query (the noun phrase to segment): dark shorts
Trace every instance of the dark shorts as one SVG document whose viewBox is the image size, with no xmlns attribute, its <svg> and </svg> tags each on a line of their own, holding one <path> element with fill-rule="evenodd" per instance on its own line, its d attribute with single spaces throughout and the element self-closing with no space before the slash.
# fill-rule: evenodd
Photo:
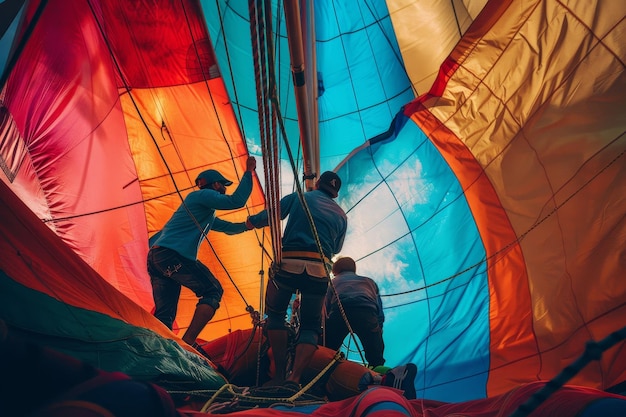
<svg viewBox="0 0 626 417">
<path fill-rule="evenodd" d="M 150 248 L 147 258 L 147 267 L 151 280 L 155 305 L 155 316 L 171 329 L 176 315 L 181 286 L 185 286 L 194 292 L 199 299 L 199 304 L 207 304 L 218 310 L 223 293 L 222 286 L 206 266 L 196 260 L 190 260 L 180 255 L 172 249 L 160 247 Z"/>
</svg>

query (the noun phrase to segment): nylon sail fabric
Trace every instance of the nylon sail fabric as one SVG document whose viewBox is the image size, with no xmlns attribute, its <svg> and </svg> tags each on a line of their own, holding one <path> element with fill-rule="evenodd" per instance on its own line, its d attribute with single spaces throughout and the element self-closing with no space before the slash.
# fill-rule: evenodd
<svg viewBox="0 0 626 417">
<path fill-rule="evenodd" d="M 204 169 L 218 169 L 236 184 L 243 171 L 247 151 L 241 139 L 219 77 L 215 78 L 215 64 L 196 4 L 152 2 L 130 6 L 123 2 L 61 4 L 48 2 L 6 86 L 3 99 L 7 112 L 3 152 L 15 148 L 14 155 L 6 155 L 14 189 L 37 215 L 109 282 L 149 312 L 154 306 L 145 264 L 149 236 L 159 230 L 191 187 L 196 175 Z M 218 330 L 207 330 L 205 338 L 251 323 L 245 305 L 253 304 L 258 308 L 259 263 L 263 258 L 256 236 L 251 233 L 217 258 L 206 244 L 201 248 L 201 255 L 223 281 L 226 292 L 223 305 L 213 324 Z M 189 322 L 195 304 L 193 292 L 183 291 L 177 326 L 184 326 Z M 225 273 L 233 269 L 244 279 L 236 284 L 244 295 L 239 295 Z M 249 206 L 263 207 L 263 195 L 257 184 Z M 225 214 L 226 220 L 239 221 L 245 219 L 247 209 Z M 229 243 L 213 232 L 210 243 L 215 248 Z M 250 255 L 247 260 L 240 259 L 238 248 Z M 188 31 L 178 31 L 178 27 L 188 27 Z"/>
<path fill-rule="evenodd" d="M 499 395 L 527 382 L 550 378 L 582 354 L 586 340 L 600 339 L 621 328 L 626 314 L 625 254 L 625 87 L 623 34 L 625 7 L 618 2 L 509 1 L 501 2 L 358 2 L 316 2 L 313 12 L 316 63 L 321 167 L 337 170 L 344 182 L 338 201 L 349 215 L 349 232 L 342 254 L 357 259 L 358 271 L 375 279 L 381 288 L 387 318 L 384 331 L 388 364 L 417 363 L 417 397 L 454 402 Z M 2 35 L 4 67 L 11 69 L 1 93 L 0 142 L 4 202 L 16 195 L 49 232 L 49 253 L 73 267 L 36 261 L 30 275 L 10 266 L 20 255 L 17 245 L 6 245 L 12 256 L 2 258 L 3 317 L 21 329 L 38 329 L 45 340 L 56 337 L 101 340 L 114 333 L 138 335 L 140 341 L 156 337 L 154 356 L 168 349 L 168 369 L 187 356 L 175 347 L 198 302 L 192 292 L 183 291 L 173 333 L 151 317 L 153 303 L 145 263 L 149 237 L 160 229 L 203 169 L 216 168 L 237 185 L 249 153 L 262 157 L 248 13 L 246 2 L 173 1 L 53 1 L 24 3 L 22 25 Z M 272 245 L 266 229 L 230 237 L 211 231 L 199 254 L 224 286 L 225 294 L 218 314 L 201 335 L 206 341 L 253 325 L 247 307 L 260 310 Z M 275 35 L 278 96 L 290 143 L 298 156 L 299 133 L 281 2 L 270 2 Z M 604 389 L 626 380 L 626 358 L 622 342 L 576 376 L 572 383 Z M 262 165 L 246 209 L 221 214 L 237 222 L 264 207 Z M 50 316 L 20 315 L 22 304 L 39 302 L 49 303 Z M 31 259 L 38 259 L 42 230 L 20 235 L 24 247 L 32 246 Z M 79 318 L 64 326 L 48 328 L 52 317 L 61 317 L 64 304 Z M 282 187 L 287 193 L 295 180 L 283 148 Z M 25 41 L 13 66 L 4 46 Z M 359 361 L 352 344 L 348 356 Z"/>
<path fill-rule="evenodd" d="M 384 326 L 390 352 L 427 370 L 417 384 L 426 398 L 443 398 L 450 389 L 469 397 L 494 394 L 517 385 L 522 380 L 551 378 L 579 356 L 588 340 L 598 340 L 621 328 L 625 305 L 623 240 L 626 236 L 623 200 L 625 132 L 623 50 L 617 41 L 625 8 L 606 10 L 607 3 L 568 8 L 551 2 L 489 4 L 444 64 L 430 92 L 404 107 L 404 117 L 399 117 L 388 143 L 374 141 L 342 165 L 339 174 L 348 181 L 341 203 L 350 209 L 351 234 L 346 243 L 361 260 L 359 265 L 382 283 L 387 314 L 393 318 Z M 603 380 L 605 388 L 624 379 L 623 346 L 605 353 L 601 361 L 589 366 L 572 380 L 583 385 Z M 410 335 L 414 343 L 394 343 L 389 334 Z"/>
</svg>

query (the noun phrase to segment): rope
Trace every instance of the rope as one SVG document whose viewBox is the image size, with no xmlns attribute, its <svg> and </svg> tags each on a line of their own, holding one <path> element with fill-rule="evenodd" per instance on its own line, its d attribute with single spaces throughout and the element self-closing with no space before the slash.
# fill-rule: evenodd
<svg viewBox="0 0 626 417">
<path fill-rule="evenodd" d="M 279 403 L 283 404 L 298 405 L 315 404 L 326 403 L 323 399 L 310 395 L 306 395 L 306 392 L 322 378 L 335 364 L 341 358 L 341 354 L 336 354 L 325 368 L 313 379 L 309 383 L 302 387 L 295 393 L 287 398 L 278 396 L 263 396 L 257 395 L 261 392 L 271 394 L 271 390 L 274 389 L 278 392 L 285 387 L 270 387 L 254 390 L 238 387 L 232 384 L 225 384 L 218 390 L 214 392 L 210 391 L 189 391 L 181 392 L 171 391 L 170 394 L 184 394 L 199 395 L 207 393 L 212 393 L 211 397 L 206 402 L 199 412 L 207 413 L 219 398 L 230 401 L 230 405 L 239 408 L 255 408 L 260 406 Z M 225 393 L 229 394 L 227 398 L 223 398 Z M 220 407 L 224 407 L 223 403 Z M 303 399 L 299 398 L 306 397 Z"/>
<path fill-rule="evenodd" d="M 271 20 L 267 25 L 263 11 L 258 9 L 256 0 L 249 0 L 250 27 L 253 55 L 253 62 L 257 95 L 257 103 L 259 118 L 259 129 L 263 155 L 266 195 L 266 202 L 273 249 L 273 258 L 275 263 L 279 264 L 282 257 L 281 252 L 281 237 L 279 201 L 280 195 L 278 186 L 280 173 L 279 168 L 276 134 L 270 127 L 275 125 L 275 118 L 268 104 L 270 83 L 273 87 L 273 62 L 271 58 L 273 51 L 271 36 L 266 36 L 266 30 L 271 33 Z M 267 5 L 265 9 L 269 14 Z"/>
<path fill-rule="evenodd" d="M 263 396 L 255 395 L 254 391 L 246 387 L 241 388 L 231 384 L 224 384 L 218 391 L 214 392 L 209 400 L 208 399 L 199 412 L 213 414 L 224 414 L 237 411 L 260 408 L 269 408 L 278 404 L 283 405 L 300 406 L 321 404 L 328 403 L 324 399 L 310 395 L 306 395 L 305 398 L 299 400 L 276 396 Z M 184 393 L 189 395 L 198 396 L 203 396 L 213 391 L 189 391 Z M 168 392 L 171 394 L 177 394 L 177 392 Z M 280 388 L 278 386 L 276 392 L 279 392 Z M 269 392 L 266 388 L 265 392 Z"/>
<path fill-rule="evenodd" d="M 339 359 L 341 359 L 341 352 L 336 352 L 333 358 L 326 367 L 325 367 L 307 384 L 299 391 L 286 401 L 292 402 L 294 401 L 311 388 L 324 374 L 330 370 Z"/>
<path fill-rule="evenodd" d="M 265 110 L 271 115 L 271 125 L 266 122 L 266 126 L 271 135 L 268 141 L 268 149 L 272 152 L 268 155 L 269 165 L 271 166 L 270 177 L 271 207 L 273 211 L 271 227 L 275 244 L 275 263 L 280 264 L 282 257 L 282 247 L 280 201 L 280 151 L 276 129 L 277 122 L 276 115 L 272 110 L 269 98 L 276 93 L 275 77 L 274 46 L 272 39 L 273 32 L 272 23 L 272 16 L 270 6 L 270 2 L 265 1 L 264 13 L 263 19 L 265 31 L 263 39 L 266 45 L 266 55 L 267 71 L 266 75 L 267 79 L 264 106 Z"/>
</svg>

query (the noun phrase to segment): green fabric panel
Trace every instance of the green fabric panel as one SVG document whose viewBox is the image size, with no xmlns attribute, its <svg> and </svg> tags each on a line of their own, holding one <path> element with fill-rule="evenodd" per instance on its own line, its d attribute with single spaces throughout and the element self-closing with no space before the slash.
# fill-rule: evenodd
<svg viewBox="0 0 626 417">
<path fill-rule="evenodd" d="M 189 390 L 218 389 L 228 382 L 200 357 L 185 350 L 175 341 L 164 338 L 148 329 L 131 325 L 103 314 L 67 305 L 49 296 L 26 287 L 12 280 L 4 271 L 0 271 L 0 318 L 26 339 L 68 355 L 105 371 L 119 371 L 139 380 L 153 382 L 168 390 Z"/>
</svg>

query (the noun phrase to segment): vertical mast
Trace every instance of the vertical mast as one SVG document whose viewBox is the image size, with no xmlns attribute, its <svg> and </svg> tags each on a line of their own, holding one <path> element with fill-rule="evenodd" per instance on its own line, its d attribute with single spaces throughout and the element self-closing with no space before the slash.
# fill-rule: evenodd
<svg viewBox="0 0 626 417">
<path fill-rule="evenodd" d="M 298 117 L 298 122 L 302 147 L 304 176 L 306 189 L 310 190 L 314 188 L 315 179 L 319 174 L 319 143 L 317 125 L 317 102 L 315 69 L 313 4 L 313 0 L 301 0 L 305 13 L 301 15 L 299 0 L 284 0 L 285 15 L 294 87 Z M 305 57 L 310 60 L 307 70 Z M 309 40 L 305 49 L 304 39 Z M 307 31 L 303 34 L 303 26 Z"/>
</svg>

